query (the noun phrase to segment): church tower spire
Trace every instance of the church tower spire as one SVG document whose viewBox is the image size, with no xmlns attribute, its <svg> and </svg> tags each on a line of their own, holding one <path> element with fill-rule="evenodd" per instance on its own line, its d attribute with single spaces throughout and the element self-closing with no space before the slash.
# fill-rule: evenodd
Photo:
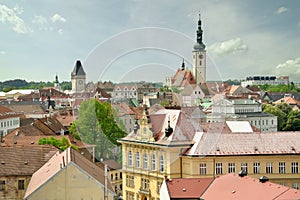
<svg viewBox="0 0 300 200">
<path fill-rule="evenodd" d="M 203 42 L 203 34 L 201 18 L 200 12 L 199 14 L 198 25 L 196 33 L 196 44 L 194 45 L 193 56 L 193 73 L 194 79 L 195 79 L 197 84 L 201 84 L 206 82 L 206 52 L 205 48 L 206 48 L 205 44 Z"/>
<path fill-rule="evenodd" d="M 194 46 L 194 50 L 205 50 L 205 46 L 206 47 L 202 40 L 203 38 L 203 31 L 201 25 L 201 15 L 199 11 L 198 27 L 197 31 L 196 32 L 196 44 Z"/>
</svg>

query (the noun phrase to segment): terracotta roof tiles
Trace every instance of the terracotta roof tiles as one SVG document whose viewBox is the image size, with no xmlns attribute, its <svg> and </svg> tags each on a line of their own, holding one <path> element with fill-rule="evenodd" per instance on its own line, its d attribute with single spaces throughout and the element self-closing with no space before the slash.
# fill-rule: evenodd
<svg viewBox="0 0 300 200">
<path fill-rule="evenodd" d="M 30 176 L 52 157 L 56 153 L 57 149 L 49 145 L 40 145 L 38 146 L 29 146 L 7 147 L 0 147 L 0 176 L 9 176 L 16 175 L 20 176 L 25 175 L 30 175 Z"/>
<path fill-rule="evenodd" d="M 298 190 L 272 183 L 267 181 L 263 183 L 259 181 L 259 179 L 252 178 L 247 176 L 241 177 L 239 175 L 230 173 L 232 174 L 227 174 L 216 178 L 201 197 L 201 199 L 210 200 L 220 199 L 227 200 L 237 199 L 250 200 L 256 199 L 273 200 L 296 200 L 300 198 L 300 191 Z"/>
<path fill-rule="evenodd" d="M 189 199 L 193 198 L 194 199 L 199 199 L 199 198 L 211 183 L 213 180 L 213 178 L 177 178 L 173 179 L 167 179 L 167 181 L 166 181 L 169 193 L 171 199 Z"/>
</svg>

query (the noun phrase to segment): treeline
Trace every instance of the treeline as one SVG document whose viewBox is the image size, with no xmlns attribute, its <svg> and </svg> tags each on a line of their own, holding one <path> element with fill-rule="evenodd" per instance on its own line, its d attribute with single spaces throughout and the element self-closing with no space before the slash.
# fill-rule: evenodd
<svg viewBox="0 0 300 200">
<path fill-rule="evenodd" d="M 41 82 L 36 82 L 30 81 L 32 82 L 27 82 L 26 80 L 16 79 L 14 80 L 10 80 L 2 82 L 0 82 L 0 91 L 7 92 L 8 92 L 14 89 L 41 89 L 44 87 L 53 87 L 54 85 L 54 83 L 49 81 L 47 82 L 39 81 Z M 60 83 L 60 85 L 62 90 L 71 90 L 72 88 L 71 82 L 65 81 L 64 81 Z"/>
<path fill-rule="evenodd" d="M 292 82 L 288 85 L 268 85 L 270 84 L 260 85 L 259 87 L 261 90 L 269 92 L 293 92 L 298 93 L 300 92 L 300 88 L 296 87 L 294 83 Z"/>
<path fill-rule="evenodd" d="M 263 112 L 275 115 L 276 117 L 277 115 L 278 126 L 278 130 L 281 131 L 300 131 L 300 111 L 298 110 L 293 110 L 292 107 L 285 103 L 282 103 L 274 105 L 268 104 L 262 104 L 262 106 Z"/>
</svg>

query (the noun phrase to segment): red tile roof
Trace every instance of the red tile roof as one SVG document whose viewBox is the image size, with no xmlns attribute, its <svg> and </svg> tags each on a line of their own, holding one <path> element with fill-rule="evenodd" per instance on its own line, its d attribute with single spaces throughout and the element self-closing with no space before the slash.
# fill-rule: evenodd
<svg viewBox="0 0 300 200">
<path fill-rule="evenodd" d="M 166 182 L 168 189 L 170 198 L 175 199 L 189 199 L 191 198 L 196 199 L 200 199 L 199 198 L 211 183 L 213 180 L 213 178 L 177 178 L 173 179 L 168 179 Z"/>
<path fill-rule="evenodd" d="M 208 200 L 213 200 L 217 199 L 228 200 L 236 199 L 250 200 L 257 199 L 262 200 L 295 200 L 300 198 L 300 191 L 298 190 L 276 184 L 269 182 L 262 183 L 257 179 L 246 176 L 242 177 L 236 174 L 229 174 L 223 175 L 215 179 L 205 192 L 201 197 L 201 199 Z"/>
<path fill-rule="evenodd" d="M 153 132 L 155 140 L 153 143 L 161 145 L 188 145 L 192 144 L 192 140 L 194 136 L 195 132 L 195 124 L 193 124 L 191 120 L 188 119 L 186 115 L 179 110 L 169 109 L 162 109 L 150 115 L 150 119 Z M 133 133 L 120 140 L 127 141 L 136 141 L 137 135 Z M 170 119 L 170 125 L 173 129 L 172 134 L 168 137 L 165 136 L 165 130 L 168 126 L 168 122 Z"/>
<path fill-rule="evenodd" d="M 274 102 L 275 104 L 284 103 L 285 103 L 289 105 L 300 105 L 300 101 L 299 101 L 296 99 L 292 97 L 284 97 Z"/>
<path fill-rule="evenodd" d="M 7 147 L 0 147 L 0 176 L 9 176 L 16 175 L 20 176 L 25 175 L 31 175 L 37 170 L 53 156 L 57 150 L 56 148 L 49 145 L 40 145 L 38 146 L 29 146 Z"/>
</svg>

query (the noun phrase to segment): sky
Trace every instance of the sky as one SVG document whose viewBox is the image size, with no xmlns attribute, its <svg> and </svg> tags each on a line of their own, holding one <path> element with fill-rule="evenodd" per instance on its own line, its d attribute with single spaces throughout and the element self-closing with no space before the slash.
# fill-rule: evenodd
<svg viewBox="0 0 300 200">
<path fill-rule="evenodd" d="M 195 43 L 198 15 L 200 11 L 202 20 L 203 38 L 207 52 L 207 80 L 213 80 L 244 79 L 248 76 L 263 75 L 288 75 L 292 81 L 300 82 L 300 0 L 191 0 L 187 1 L 167 0 L 129 0 L 125 1 L 83 0 L 62 1 L 58 0 L 0 0 L 0 81 L 10 80 L 19 78 L 29 81 L 54 81 L 56 73 L 61 81 L 70 81 L 76 59 L 81 61 L 87 76 L 87 81 L 106 81 L 110 80 L 114 82 L 135 81 L 146 81 L 163 82 L 166 77 L 174 75 L 184 59 L 187 67 L 192 68 L 191 63 L 193 46 Z"/>
</svg>

